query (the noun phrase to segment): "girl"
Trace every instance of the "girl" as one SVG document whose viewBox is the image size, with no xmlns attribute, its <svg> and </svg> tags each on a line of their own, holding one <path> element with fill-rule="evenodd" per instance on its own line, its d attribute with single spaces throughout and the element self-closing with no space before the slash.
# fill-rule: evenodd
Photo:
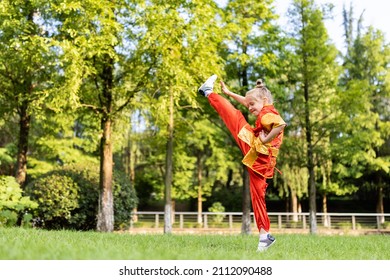
<svg viewBox="0 0 390 280">
<path fill-rule="evenodd" d="M 221 80 L 222 92 L 231 97 L 248 108 L 250 112 L 257 117 L 255 128 L 252 128 L 245 119 L 242 113 L 238 110 L 227 100 L 213 91 L 214 83 L 218 77 L 213 74 L 198 90 L 199 93 L 207 97 L 211 105 L 218 113 L 236 141 L 244 156 L 242 163 L 248 167 L 250 183 L 250 190 L 253 210 L 256 222 L 260 235 L 258 247 L 258 251 L 263 251 L 270 247 L 275 242 L 275 238 L 269 234 L 270 224 L 265 201 L 265 194 L 267 186 L 266 179 L 273 177 L 276 160 L 282 142 L 284 129 L 286 124 L 274 107 L 272 95 L 262 82 L 261 80 L 257 80 L 255 88 L 247 92 L 245 97 L 231 92 Z"/>
</svg>

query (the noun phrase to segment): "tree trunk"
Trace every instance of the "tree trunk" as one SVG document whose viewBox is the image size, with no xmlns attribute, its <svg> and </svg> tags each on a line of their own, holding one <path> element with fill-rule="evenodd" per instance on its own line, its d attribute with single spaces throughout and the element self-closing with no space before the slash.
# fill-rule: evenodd
<svg viewBox="0 0 390 280">
<path fill-rule="evenodd" d="M 100 97 L 101 105 L 103 109 L 101 120 L 102 137 L 100 143 L 100 180 L 99 184 L 100 188 L 98 209 L 97 230 L 103 232 L 111 232 L 114 228 L 114 207 L 112 183 L 113 175 L 113 165 L 112 142 L 111 138 L 112 130 L 112 121 L 111 117 L 112 109 L 113 70 L 113 61 L 111 58 L 107 58 L 100 77 L 102 80 L 102 93 Z"/>
<path fill-rule="evenodd" d="M 19 99 L 20 105 L 18 106 L 19 122 L 19 136 L 17 157 L 16 161 L 15 176 L 16 181 L 17 181 L 21 187 L 25 184 L 27 175 L 27 161 L 28 143 L 31 117 L 28 111 L 29 103 L 27 95 L 32 95 L 32 91 L 34 87 L 31 81 L 32 77 L 28 73 L 26 78 L 25 76 L 25 81 L 20 84 L 26 91 L 22 93 L 21 99 Z M 29 24 L 34 24 L 33 17 L 35 10 L 31 8 L 28 13 L 27 18 Z M 30 36 L 34 36 L 36 34 L 30 34 Z"/>
<path fill-rule="evenodd" d="M 125 171 L 130 180 L 130 184 L 133 189 L 135 188 L 135 170 L 136 162 L 137 145 L 136 141 L 133 141 L 132 136 L 132 131 L 131 120 L 130 123 L 130 127 L 128 132 L 127 141 L 127 147 L 125 148 L 124 155 L 124 160 L 123 160 L 125 168 Z M 133 210 L 133 214 L 131 219 L 131 223 L 135 223 L 138 222 L 137 210 L 138 210 L 136 206 Z"/>
<path fill-rule="evenodd" d="M 293 217 L 292 221 L 294 222 L 298 222 L 298 199 L 295 190 L 291 190 L 291 210 L 293 213 Z"/>
<path fill-rule="evenodd" d="M 202 225 L 202 167 L 201 154 L 198 150 L 197 159 L 197 167 L 198 175 L 197 173 L 198 183 L 198 210 L 197 223 L 200 225 Z"/>
<path fill-rule="evenodd" d="M 248 171 L 246 167 L 244 167 L 243 176 L 243 205 L 242 203 L 243 213 L 241 233 L 244 234 L 251 234 L 251 197 L 250 192 L 249 175 Z M 240 78 L 242 82 L 242 89 L 244 95 L 248 89 L 249 84 L 248 81 L 248 70 L 246 65 L 244 65 L 240 74 Z M 247 43 L 243 43 L 242 50 L 243 54 L 247 54 Z M 248 119 L 249 112 L 243 115 Z"/>
<path fill-rule="evenodd" d="M 233 171 L 234 170 L 230 169 L 229 168 L 226 182 L 226 188 L 229 189 L 233 178 Z"/>
<path fill-rule="evenodd" d="M 112 148 L 111 137 L 111 121 L 109 117 L 103 118 L 102 122 L 103 136 L 100 143 L 100 179 L 99 208 L 97 226 L 97 230 L 103 232 L 109 232 L 113 231 L 114 227 L 114 207 L 112 186 L 113 164 Z"/>
<path fill-rule="evenodd" d="M 306 133 L 307 155 L 307 166 L 309 174 L 308 182 L 309 190 L 309 212 L 310 234 L 317 234 L 316 207 L 316 188 L 315 181 L 314 162 L 314 158 L 312 138 L 312 130 L 310 116 L 309 88 L 309 82 L 305 79 L 304 87 L 305 109 L 305 129 Z M 307 63 L 304 58 L 304 67 Z"/>
<path fill-rule="evenodd" d="M 15 174 L 16 181 L 22 186 L 23 186 L 26 180 L 27 170 L 27 163 L 28 141 L 29 133 L 31 117 L 28 113 L 28 105 L 27 101 L 23 101 L 21 106 L 19 108 L 19 114 L 20 118 L 19 123 L 19 134 L 18 149 L 16 165 Z"/>
<path fill-rule="evenodd" d="M 314 169 L 312 165 L 309 171 L 309 184 L 310 188 L 309 197 L 309 216 L 310 228 L 310 232 L 311 234 L 315 234 L 317 233 L 317 229 L 316 210 L 316 189 L 314 175 Z"/>
<path fill-rule="evenodd" d="M 324 227 L 328 227 L 329 225 L 329 221 L 327 213 L 328 212 L 327 209 L 327 195 L 325 194 L 323 194 L 322 205 L 324 215 L 323 218 L 323 223 Z"/>
<path fill-rule="evenodd" d="M 246 167 L 244 167 L 243 174 L 243 200 L 242 207 L 243 211 L 242 222 L 241 233 L 245 235 L 250 235 L 251 233 L 251 200 L 249 182 L 249 175 L 248 171 Z"/>
<path fill-rule="evenodd" d="M 378 187 L 378 191 L 377 208 L 376 206 L 377 213 L 384 214 L 384 209 L 383 200 L 384 196 L 383 191 L 383 187 L 381 178 L 380 176 Z M 379 222 L 382 224 L 386 223 L 385 222 L 385 216 L 381 215 L 383 216 L 379 216 Z"/>
<path fill-rule="evenodd" d="M 169 114 L 169 121 L 167 129 L 168 131 L 167 147 L 166 156 L 166 161 L 165 184 L 165 199 L 164 222 L 164 233 L 169 234 L 172 232 L 172 203 L 171 190 L 172 186 L 173 168 L 173 133 L 174 127 L 173 106 L 173 93 L 170 93 Z"/>
</svg>

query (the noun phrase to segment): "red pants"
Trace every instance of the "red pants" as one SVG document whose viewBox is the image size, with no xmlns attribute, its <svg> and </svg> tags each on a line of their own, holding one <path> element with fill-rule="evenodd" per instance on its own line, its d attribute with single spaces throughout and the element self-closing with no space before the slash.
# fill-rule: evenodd
<svg viewBox="0 0 390 280">
<path fill-rule="evenodd" d="M 211 93 L 208 98 L 211 105 L 218 113 L 222 119 L 236 141 L 244 156 L 250 150 L 250 146 L 238 138 L 238 133 L 244 126 L 248 124 L 240 110 L 238 110 L 226 99 L 215 93 Z M 250 184 L 250 190 L 253 210 L 257 226 L 259 231 L 263 229 L 268 232 L 270 227 L 270 222 L 266 207 L 265 198 L 265 194 L 267 186 L 266 179 L 262 176 L 251 169 L 247 168 L 248 169 Z"/>
</svg>

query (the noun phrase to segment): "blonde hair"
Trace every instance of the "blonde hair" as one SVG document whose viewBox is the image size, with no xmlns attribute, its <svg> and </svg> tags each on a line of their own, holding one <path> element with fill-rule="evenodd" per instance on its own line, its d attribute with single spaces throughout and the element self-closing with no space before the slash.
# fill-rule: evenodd
<svg viewBox="0 0 390 280">
<path fill-rule="evenodd" d="M 268 103 L 273 104 L 273 98 L 271 93 L 260 78 L 256 82 L 256 87 L 246 93 L 246 96 L 251 95 L 253 95 L 256 99 L 261 100 L 264 98 L 267 98 L 268 102 Z"/>
</svg>

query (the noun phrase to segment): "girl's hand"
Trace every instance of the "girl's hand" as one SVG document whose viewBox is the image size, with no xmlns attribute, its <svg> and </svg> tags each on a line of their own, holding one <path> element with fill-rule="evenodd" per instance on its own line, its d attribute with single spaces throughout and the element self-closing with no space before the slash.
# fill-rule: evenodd
<svg viewBox="0 0 390 280">
<path fill-rule="evenodd" d="M 286 124 L 284 124 L 272 129 L 272 130 L 268 132 L 270 133 L 266 133 L 264 130 L 260 131 L 259 136 L 258 136 L 261 142 L 264 144 L 271 142 L 281 131 L 285 128 Z"/>
<path fill-rule="evenodd" d="M 268 134 L 263 130 L 261 132 L 260 130 L 259 136 L 258 136 L 260 140 L 263 144 L 265 144 L 267 139 Z"/>
<path fill-rule="evenodd" d="M 229 95 L 230 91 L 229 90 L 226 86 L 222 80 L 220 83 L 222 92 L 227 95 Z"/>
</svg>

